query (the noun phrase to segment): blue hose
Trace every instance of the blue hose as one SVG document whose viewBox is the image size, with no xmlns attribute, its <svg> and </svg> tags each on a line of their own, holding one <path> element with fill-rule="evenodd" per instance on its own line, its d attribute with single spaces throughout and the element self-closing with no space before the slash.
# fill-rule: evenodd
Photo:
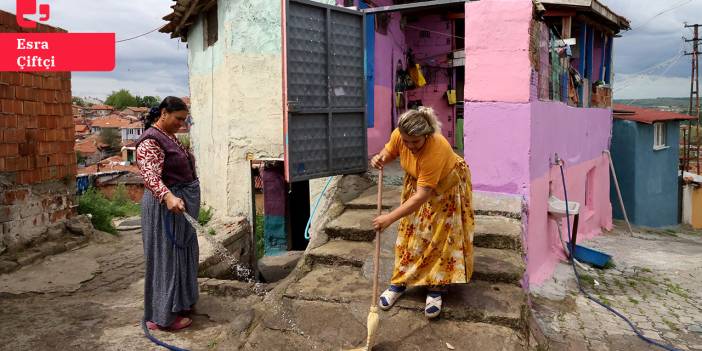
<svg viewBox="0 0 702 351">
<path fill-rule="evenodd" d="M 626 322 L 638 337 L 648 343 L 669 351 L 683 351 L 672 346 L 660 343 L 644 336 L 638 328 L 628 319 L 618 311 L 596 299 L 584 290 L 580 281 L 580 277 L 576 268 L 574 257 L 574 250 L 571 249 L 570 261 L 575 275 L 577 284 L 579 289 L 587 298 L 608 310 Z M 566 205 L 566 214 L 568 234 L 568 238 L 572 245 L 572 249 L 577 244 L 572 242 L 570 223 L 568 200 L 566 183 L 564 174 L 563 163 L 559 162 Z"/>
<path fill-rule="evenodd" d="M 146 325 L 146 320 L 142 318 L 141 325 L 144 333 L 147 338 L 151 341 L 157 345 L 165 348 L 172 351 L 189 351 L 189 350 L 177 347 L 166 343 L 161 341 L 152 335 L 149 331 Z"/>
<path fill-rule="evenodd" d="M 316 212 L 322 197 L 326 191 L 327 188 L 331 182 L 333 178 L 333 176 L 332 176 L 328 178 L 327 182 L 318 197 L 317 197 L 315 205 L 306 225 L 305 231 L 304 234 L 305 239 L 309 240 L 310 239 L 309 230 L 312 220 Z"/>
</svg>

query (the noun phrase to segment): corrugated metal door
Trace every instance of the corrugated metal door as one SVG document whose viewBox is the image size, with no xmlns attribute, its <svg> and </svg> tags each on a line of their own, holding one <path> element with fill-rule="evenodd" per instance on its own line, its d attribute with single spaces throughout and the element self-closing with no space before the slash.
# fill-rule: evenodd
<svg viewBox="0 0 702 351">
<path fill-rule="evenodd" d="M 364 53 L 364 17 L 360 12 L 303 0 L 288 0 L 286 10 L 287 103 L 286 142 L 286 163 L 289 182 L 335 175 L 364 172 L 367 168 L 367 149 Z"/>
</svg>

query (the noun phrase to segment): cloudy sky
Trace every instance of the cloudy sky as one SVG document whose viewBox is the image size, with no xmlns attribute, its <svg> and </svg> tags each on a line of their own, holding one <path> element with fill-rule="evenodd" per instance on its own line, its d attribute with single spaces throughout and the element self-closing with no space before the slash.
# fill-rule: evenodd
<svg viewBox="0 0 702 351">
<path fill-rule="evenodd" d="M 74 72 L 72 76 L 73 95 L 105 98 L 110 92 L 124 88 L 136 95 L 151 95 L 163 97 L 170 95 L 188 96 L 187 50 L 185 44 L 163 33 L 157 31 L 140 38 L 116 44 L 116 69 L 111 72 Z M 38 3 L 47 3 L 51 5 L 51 17 L 47 24 L 60 27 L 71 32 L 115 32 L 117 40 L 130 38 L 150 31 L 166 23 L 161 18 L 171 12 L 172 0 L 60 0 L 39 0 Z M 0 9 L 15 13 L 15 0 L 0 0 Z M 90 54 L 89 48 L 86 48 L 86 55 Z"/>
<path fill-rule="evenodd" d="M 610 8 L 629 19 L 633 29 L 624 33 L 615 42 L 615 98 L 621 99 L 659 97 L 689 97 L 691 63 L 690 56 L 682 56 L 682 50 L 691 51 L 689 43 L 683 47 L 682 37 L 692 38 L 692 30 L 684 28 L 684 22 L 702 24 L 702 0 L 602 0 Z"/>
<path fill-rule="evenodd" d="M 691 31 L 683 28 L 684 22 L 702 22 L 702 0 L 600 0 L 612 9 L 631 20 L 633 30 L 623 33 L 615 45 L 615 98 L 682 97 L 689 95 L 690 56 L 682 56 L 683 36 L 691 37 Z M 118 44 L 116 69 L 112 72 L 88 73 L 73 73 L 73 94 L 80 96 L 91 96 L 103 98 L 114 90 L 125 88 L 138 95 L 172 95 L 183 96 L 188 94 L 187 71 L 187 50 L 184 44 L 162 33 L 155 32 L 146 36 Z M 61 27 L 72 32 L 115 32 L 118 40 L 132 37 L 147 32 L 165 23 L 160 19 L 170 11 L 171 0 L 60 0 L 39 0 L 40 3 L 51 3 L 52 15 L 49 24 Z M 15 0 L 0 0 L 0 9 L 15 13 Z"/>
</svg>

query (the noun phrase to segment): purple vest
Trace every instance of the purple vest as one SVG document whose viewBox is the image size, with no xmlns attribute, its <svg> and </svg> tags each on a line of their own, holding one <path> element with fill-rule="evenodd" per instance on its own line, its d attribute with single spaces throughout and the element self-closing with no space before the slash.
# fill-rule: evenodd
<svg viewBox="0 0 702 351">
<path fill-rule="evenodd" d="M 161 177 L 164 184 L 168 187 L 178 184 L 189 183 L 197 179 L 195 168 L 194 157 L 190 152 L 187 152 L 163 132 L 154 127 L 150 127 L 144 132 L 136 143 L 137 147 L 143 140 L 152 139 L 156 141 L 164 152 L 165 156 L 163 169 Z"/>
</svg>

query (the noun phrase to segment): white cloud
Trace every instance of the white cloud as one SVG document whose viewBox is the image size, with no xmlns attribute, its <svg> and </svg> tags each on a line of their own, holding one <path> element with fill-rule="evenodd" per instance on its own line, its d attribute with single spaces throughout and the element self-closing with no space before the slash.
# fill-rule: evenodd
<svg viewBox="0 0 702 351">
<path fill-rule="evenodd" d="M 613 95 L 615 99 L 634 99 L 664 97 L 689 97 L 690 78 L 649 75 L 633 75 L 619 74 L 615 80 L 614 91 Z"/>
<path fill-rule="evenodd" d="M 187 50 L 185 44 L 156 31 L 145 36 L 117 44 L 116 53 L 116 69 L 111 72 L 75 72 L 72 76 L 73 94 L 79 96 L 90 96 L 104 98 L 112 91 L 124 88 L 138 95 L 157 95 L 163 97 L 169 94 L 180 96 L 188 95 L 188 83 Z M 148 32 L 166 23 L 161 18 L 171 12 L 172 0 L 147 0 L 131 1 L 105 0 L 101 1 L 89 0 L 64 0 L 60 1 L 38 0 L 39 3 L 49 3 L 51 7 L 51 18 L 47 24 L 65 29 L 71 32 L 115 32 L 118 40 L 129 38 Z M 0 10 L 15 13 L 15 0 L 0 0 Z M 88 47 L 85 54 L 90 55 Z"/>
</svg>

